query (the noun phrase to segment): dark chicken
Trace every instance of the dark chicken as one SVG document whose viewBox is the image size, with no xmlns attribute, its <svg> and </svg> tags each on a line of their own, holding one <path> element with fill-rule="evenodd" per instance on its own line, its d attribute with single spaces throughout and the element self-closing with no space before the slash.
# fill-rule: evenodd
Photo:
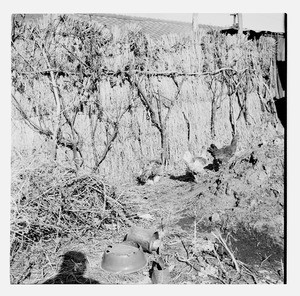
<svg viewBox="0 0 300 296">
<path fill-rule="evenodd" d="M 163 169 L 161 161 L 157 160 L 152 160 L 148 162 L 147 162 L 144 167 L 140 172 L 140 174 L 137 179 L 140 184 L 153 184 L 159 181 L 159 180 L 163 173 Z"/>
<path fill-rule="evenodd" d="M 214 159 L 221 163 L 224 163 L 229 161 L 234 155 L 236 151 L 237 147 L 237 143 L 239 139 L 239 135 L 237 133 L 233 138 L 230 145 L 224 147 L 219 149 L 213 144 L 209 147 L 207 151 L 214 157 Z"/>
</svg>

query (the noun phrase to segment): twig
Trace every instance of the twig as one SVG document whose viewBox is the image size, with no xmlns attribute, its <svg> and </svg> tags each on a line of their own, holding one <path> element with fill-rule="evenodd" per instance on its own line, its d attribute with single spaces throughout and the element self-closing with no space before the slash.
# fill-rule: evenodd
<svg viewBox="0 0 300 296">
<path fill-rule="evenodd" d="M 259 267 L 260 269 L 262 267 L 263 263 L 269 259 L 272 255 L 271 253 L 271 255 L 267 256 L 261 263 Z"/>
<path fill-rule="evenodd" d="M 35 73 L 36 71 L 36 70 L 26 58 L 24 57 L 23 56 L 18 50 L 12 42 L 12 46 L 22 59 L 32 68 Z"/>
<path fill-rule="evenodd" d="M 174 76 L 172 76 L 172 79 L 177 88 L 177 92 L 175 96 L 175 99 L 171 101 L 170 107 L 169 107 L 166 115 L 164 121 L 164 126 L 166 126 L 168 120 L 172 109 L 176 102 L 178 101 L 180 92 L 181 92 L 184 81 L 185 83 L 186 77 L 184 77 L 180 83 L 179 85 L 177 81 L 176 81 Z"/>
<path fill-rule="evenodd" d="M 216 256 L 220 266 L 223 272 L 226 274 L 226 271 L 223 265 L 220 260 L 218 253 L 216 251 L 214 246 L 213 245 L 213 249 L 215 256 Z"/>
<path fill-rule="evenodd" d="M 53 71 L 50 71 L 50 77 L 51 77 L 50 81 L 50 85 L 52 85 L 52 89 L 56 106 L 56 112 L 55 125 L 53 141 L 53 157 L 55 161 L 57 157 L 58 136 L 60 132 L 62 124 L 61 123 L 61 106 L 62 108 L 61 102 L 61 98 L 59 95 L 59 88 L 56 82 L 56 78 Z M 50 64 L 49 58 L 42 45 L 40 44 L 36 41 L 36 42 L 39 47 L 41 51 L 48 68 L 50 69 L 52 68 Z"/>
<path fill-rule="evenodd" d="M 65 50 L 75 58 L 84 66 L 89 69 L 94 70 L 93 68 L 89 66 L 85 63 L 76 55 L 69 50 L 65 45 L 61 44 L 60 44 Z"/>
<path fill-rule="evenodd" d="M 179 273 L 176 277 L 172 279 L 172 282 L 174 282 L 182 275 L 183 271 L 186 271 L 184 270 L 188 267 L 186 265 Z M 189 266 L 190 268 L 190 270 L 186 273 L 190 273 L 193 268 L 194 267 Z"/>
<path fill-rule="evenodd" d="M 106 200 L 110 201 L 118 205 L 123 209 L 124 208 L 122 204 L 111 197 L 107 195 L 106 196 Z M 124 219 L 127 223 L 131 224 L 133 223 L 129 220 L 123 215 L 118 210 L 118 215 L 119 213 L 120 217 Z M 101 194 L 103 193 L 99 191 L 98 188 L 96 188 L 93 186 L 90 187 L 99 193 Z"/>
<path fill-rule="evenodd" d="M 18 111 L 19 111 L 25 122 L 29 127 L 41 134 L 45 135 L 50 138 L 52 137 L 53 133 L 49 130 L 45 130 L 40 126 L 39 126 L 32 121 L 23 109 L 22 107 L 14 95 L 15 94 L 11 94 L 11 95 L 13 99 L 14 105 Z"/>
<path fill-rule="evenodd" d="M 162 128 L 158 120 L 155 112 L 150 102 L 138 81 L 133 81 L 132 77 L 130 75 L 128 80 L 129 82 L 129 83 L 137 89 L 139 97 L 147 112 L 149 112 L 151 119 L 152 124 L 161 132 L 162 130 Z"/>
<path fill-rule="evenodd" d="M 223 239 L 220 233 L 218 236 L 213 232 L 212 233 L 217 240 L 221 243 L 229 254 L 233 262 L 238 273 L 240 273 L 240 269 L 238 264 L 233 254 L 228 247 L 226 243 Z"/>
<path fill-rule="evenodd" d="M 180 239 L 180 240 L 185 250 L 187 255 L 187 260 L 189 258 L 189 254 L 188 250 L 185 245 L 183 241 L 179 235 L 176 236 Z"/>
<path fill-rule="evenodd" d="M 93 169 L 93 170 L 95 173 L 101 164 L 105 159 L 112 146 L 112 144 L 115 140 L 118 135 L 119 131 L 119 125 L 122 118 L 125 114 L 126 112 L 130 110 L 131 106 L 131 104 L 129 104 L 120 114 L 115 122 L 113 122 L 113 132 L 108 139 L 104 150 L 100 158 L 100 159 Z"/>
<path fill-rule="evenodd" d="M 154 72 L 150 71 L 142 71 L 136 70 L 119 72 L 119 73 L 142 74 L 154 76 L 198 76 L 211 75 L 215 75 L 221 72 L 230 71 L 237 73 L 242 73 L 250 69 L 246 68 L 239 71 L 232 68 L 226 67 L 222 68 L 221 68 L 215 71 L 201 72 L 193 72 L 187 73 L 175 71 Z M 106 74 L 110 74 L 113 72 L 111 71 L 107 71 Z"/>
<path fill-rule="evenodd" d="M 23 274 L 24 275 L 21 275 L 17 282 L 17 284 L 21 284 L 22 283 L 28 278 L 31 276 L 31 272 L 34 265 L 34 263 L 30 262 L 29 263 L 26 269 Z"/>
<path fill-rule="evenodd" d="M 239 263 L 243 268 L 247 274 L 251 276 L 255 284 L 258 284 L 258 281 L 255 275 L 247 265 L 248 264 L 243 263 L 242 261 L 238 260 Z"/>
<path fill-rule="evenodd" d="M 197 271 L 200 271 L 198 272 L 202 271 L 198 269 L 190 262 L 193 258 L 187 259 L 185 259 L 178 255 L 177 251 L 175 254 L 176 259 L 180 262 L 185 263 L 190 266 Z"/>
</svg>

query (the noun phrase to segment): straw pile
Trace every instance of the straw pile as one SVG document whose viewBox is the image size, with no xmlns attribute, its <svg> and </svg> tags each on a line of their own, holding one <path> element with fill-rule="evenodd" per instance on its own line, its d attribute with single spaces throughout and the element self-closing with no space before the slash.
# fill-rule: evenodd
<svg viewBox="0 0 300 296">
<path fill-rule="evenodd" d="M 116 224 L 120 225 L 129 223 L 125 213 L 125 208 L 117 197 L 113 189 L 96 175 L 85 175 L 77 176 L 74 170 L 67 167 L 63 167 L 56 163 L 44 163 L 32 169 L 24 169 L 13 179 L 12 186 L 12 193 L 14 198 L 12 202 L 11 215 L 11 243 L 15 252 L 20 248 L 22 249 L 37 242 L 51 240 L 64 237 L 82 237 L 88 233 L 93 236 L 96 234 L 108 224 Z"/>
</svg>

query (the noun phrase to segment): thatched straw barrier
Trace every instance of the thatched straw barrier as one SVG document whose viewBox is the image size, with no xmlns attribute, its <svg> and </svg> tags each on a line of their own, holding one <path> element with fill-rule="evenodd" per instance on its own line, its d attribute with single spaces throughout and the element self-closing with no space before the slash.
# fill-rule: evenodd
<svg viewBox="0 0 300 296">
<path fill-rule="evenodd" d="M 145 160 L 161 157 L 164 151 L 165 162 L 170 170 L 179 168 L 182 154 L 189 146 L 197 153 L 203 146 L 207 146 L 213 141 L 220 145 L 230 140 L 231 134 L 237 130 L 241 131 L 243 142 L 240 147 L 277 130 L 280 126 L 277 119 L 273 101 L 276 85 L 274 74 L 274 60 L 275 40 L 266 36 L 256 41 L 248 40 L 245 35 L 226 36 L 216 31 L 202 32 L 195 38 L 185 38 L 174 35 L 165 36 L 159 40 L 153 40 L 143 34 L 137 26 L 109 31 L 100 24 L 78 20 L 67 16 L 53 16 L 39 22 L 19 25 L 16 30 L 22 36 L 15 39 L 12 47 L 13 95 L 14 114 L 13 147 L 18 147 L 25 151 L 42 148 L 45 155 L 59 160 L 72 162 L 76 169 L 92 170 L 104 176 L 108 174 L 121 179 L 125 175 L 130 179 L 135 175 Z M 188 121 L 190 130 L 186 129 Z"/>
</svg>

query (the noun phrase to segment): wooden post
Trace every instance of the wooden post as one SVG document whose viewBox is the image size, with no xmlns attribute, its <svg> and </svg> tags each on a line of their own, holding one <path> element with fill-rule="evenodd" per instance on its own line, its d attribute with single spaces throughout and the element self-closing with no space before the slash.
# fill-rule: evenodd
<svg viewBox="0 0 300 296">
<path fill-rule="evenodd" d="M 192 19 L 193 35 L 193 43 L 196 56 L 198 66 L 198 70 L 199 72 L 201 67 L 200 63 L 199 52 L 200 52 L 199 45 L 199 38 L 201 38 L 199 35 L 198 30 L 199 32 L 199 13 L 193 13 Z"/>
<path fill-rule="evenodd" d="M 237 16 L 238 14 L 238 33 L 241 34 L 243 33 L 243 22 L 242 13 L 238 13 Z"/>
<path fill-rule="evenodd" d="M 192 18 L 192 20 L 193 32 L 196 33 L 198 29 L 199 21 L 199 14 L 197 13 L 193 13 Z"/>
<path fill-rule="evenodd" d="M 230 16 L 233 16 L 233 23 L 232 27 L 235 28 L 237 25 L 236 19 L 237 15 L 237 13 L 233 13 L 235 14 L 230 14 Z"/>
</svg>

